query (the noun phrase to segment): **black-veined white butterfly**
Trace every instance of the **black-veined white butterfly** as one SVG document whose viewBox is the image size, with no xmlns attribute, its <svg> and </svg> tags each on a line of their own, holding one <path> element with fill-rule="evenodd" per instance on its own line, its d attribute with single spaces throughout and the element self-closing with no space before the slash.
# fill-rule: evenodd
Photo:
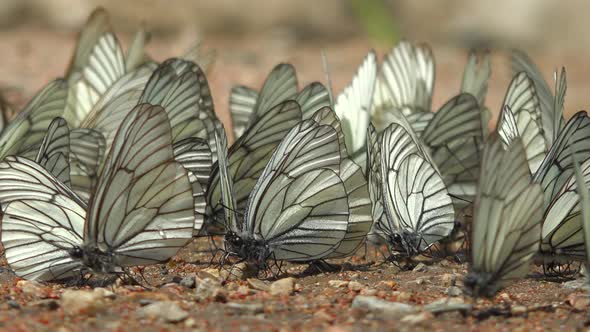
<svg viewBox="0 0 590 332">
<path fill-rule="evenodd" d="M 579 165 L 577 160 L 574 159 L 573 162 L 576 180 L 576 185 L 581 207 L 580 209 L 581 211 L 582 225 L 584 237 L 586 259 L 585 257 L 586 266 L 587 270 L 589 265 L 590 259 L 590 191 L 588 188 L 588 184 L 586 180 L 586 176 L 582 172 Z M 572 152 L 572 156 L 574 157 L 575 156 Z"/>
<path fill-rule="evenodd" d="M 558 78 L 557 70 L 554 74 L 555 88 L 555 96 L 551 91 L 550 87 L 544 79 L 542 74 L 535 64 L 524 52 L 517 50 L 513 50 L 512 55 L 512 68 L 514 73 L 525 72 L 533 81 L 539 100 L 540 106 L 540 119 L 543 129 L 543 133 L 547 146 L 551 147 L 554 143 L 564 126 L 565 121 L 563 115 L 564 100 L 567 88 L 566 73 L 563 66 Z"/>
<path fill-rule="evenodd" d="M 344 134 L 346 146 L 349 153 L 355 161 L 362 162 L 365 155 L 366 138 L 367 128 L 370 122 L 371 111 L 371 107 L 377 76 L 377 61 L 375 52 L 371 51 L 365 58 L 363 62 L 358 69 L 352 81 L 342 92 L 337 98 L 334 109 L 340 120 Z"/>
<path fill-rule="evenodd" d="M 243 213 L 246 207 L 249 196 L 276 148 L 289 131 L 299 123 L 302 119 L 301 109 L 297 102 L 289 100 L 275 106 L 260 116 L 228 150 L 228 171 L 233 183 L 237 213 Z M 221 200 L 219 165 L 214 165 L 207 191 L 208 213 L 208 226 L 215 226 L 207 232 L 218 232 L 225 226 L 218 221 L 223 219 L 223 208 Z"/>
<path fill-rule="evenodd" d="M 413 256 L 430 248 L 433 244 L 449 235 L 454 227 L 455 221 L 453 203 L 441 174 L 429 153 L 420 141 L 403 115 L 398 113 L 398 118 L 379 135 L 371 125 L 369 129 L 368 148 L 370 164 L 368 166 L 370 191 L 373 202 L 373 217 L 375 221 L 375 231 L 385 239 L 394 254 Z"/>
<path fill-rule="evenodd" d="M 263 268 L 269 259 L 308 262 L 326 258 L 337 249 L 347 234 L 350 209 L 346 188 L 340 176 L 340 145 L 337 131 L 331 125 L 322 125 L 311 119 L 302 121 L 292 128 L 276 149 L 257 182 L 249 198 L 243 218 L 238 218 L 233 209 L 224 210 L 232 216 L 227 219 L 225 241 L 226 252 Z M 222 193 L 222 198 L 231 200 L 222 204 L 229 207 L 236 206 L 232 201 L 234 196 L 230 193 Z M 222 183 L 231 182 L 231 177 L 225 178 L 228 172 L 220 171 Z M 231 190 L 231 183 L 220 186 L 223 191 Z M 222 160 L 220 167 L 227 164 Z M 221 146 L 218 151 L 225 151 Z M 226 158 L 220 154 L 219 159 Z"/>
<path fill-rule="evenodd" d="M 51 82 L 35 95 L 27 105 L 18 114 L 15 119 L 9 122 L 0 135 L 0 160 L 9 155 L 20 155 L 31 159 L 35 158 L 46 133 L 48 127 L 53 119 L 63 115 L 67 96 L 67 84 L 64 80 L 58 79 Z"/>
<path fill-rule="evenodd" d="M 2 223 L 2 240 L 7 261 L 16 274 L 27 279 L 49 281 L 78 276 L 86 270 L 105 273 L 119 273 L 124 267 L 158 263 L 166 261 L 191 240 L 195 221 L 192 190 L 186 170 L 174 160 L 170 125 L 166 113 L 161 107 L 144 104 L 138 106 L 126 116 L 116 136 L 95 190 L 92 194 L 88 205 L 72 191 L 37 163 L 21 157 L 9 157 L 0 164 L 0 193 L 6 195 L 15 190 L 15 184 L 21 184 L 20 192 L 29 196 L 12 202 L 5 208 Z"/>
<path fill-rule="evenodd" d="M 314 112 L 325 106 L 331 106 L 330 96 L 328 91 L 322 84 L 315 82 L 308 85 L 302 90 L 298 92 L 298 83 L 295 69 L 291 64 L 281 63 L 273 68 L 266 79 L 259 93 L 253 89 L 243 86 L 237 86 L 233 88 L 230 93 L 230 113 L 232 120 L 232 126 L 234 134 L 234 139 L 239 139 L 248 128 L 253 126 L 260 119 L 262 115 L 268 112 L 274 107 L 288 100 L 295 100 L 300 106 L 302 112 L 306 117 L 310 117 Z"/>
<path fill-rule="evenodd" d="M 543 195 L 539 184 L 533 183 L 531 178 L 524 148 L 520 139 L 515 139 L 506 149 L 498 139 L 488 142 L 484 148 L 480 180 L 475 201 L 472 240 L 472 255 L 470 271 L 463 282 L 473 296 L 491 297 L 500 289 L 512 282 L 523 277 L 527 274 L 532 259 L 538 249 L 540 234 L 540 224 L 543 208 Z"/>
</svg>

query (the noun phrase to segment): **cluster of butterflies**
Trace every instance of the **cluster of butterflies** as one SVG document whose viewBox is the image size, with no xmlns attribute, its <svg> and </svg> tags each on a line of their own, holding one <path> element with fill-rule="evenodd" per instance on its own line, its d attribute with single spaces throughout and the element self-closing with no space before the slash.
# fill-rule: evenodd
<svg viewBox="0 0 590 332">
<path fill-rule="evenodd" d="M 513 51 L 514 76 L 506 95 L 495 132 L 487 133 L 490 116 L 484 102 L 491 70 L 489 55 L 470 54 L 459 91 L 436 112 L 432 111 L 435 65 L 430 48 L 405 41 L 398 43 L 379 65 L 374 51 L 367 55 L 349 86 L 334 99 L 330 88 L 316 82 L 299 90 L 294 67 L 281 63 L 270 72 L 260 92 L 240 85 L 232 89 L 230 99 L 234 143 L 229 147 L 224 127 L 216 116 L 207 80 L 201 67 L 187 58 L 172 58 L 158 64 L 145 53 L 147 34 L 140 29 L 125 55 L 103 9 L 94 11 L 82 32 L 66 77 L 47 84 L 11 122 L 3 118 L 0 140 L 0 194 L 2 244 L 7 261 L 17 276 L 44 281 L 66 280 L 90 273 L 119 274 L 129 267 L 166 262 L 196 236 L 222 235 L 225 254 L 264 269 L 273 261 L 314 262 L 351 256 L 369 240 L 387 244 L 393 261 L 427 253 L 462 230 L 470 236 L 471 270 L 464 282 L 474 295 L 490 296 L 512 281 L 525 276 L 535 256 L 550 270 L 557 271 L 568 261 L 587 261 L 586 240 L 590 238 L 590 120 L 585 112 L 576 113 L 567 123 L 562 116 L 567 80 L 563 69 L 552 91 L 533 62 L 523 52 Z"/>
</svg>

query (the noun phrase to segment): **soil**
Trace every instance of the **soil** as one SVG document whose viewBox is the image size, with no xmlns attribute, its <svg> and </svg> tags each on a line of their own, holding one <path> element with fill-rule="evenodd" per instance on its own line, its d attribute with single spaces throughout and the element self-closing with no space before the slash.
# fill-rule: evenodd
<svg viewBox="0 0 590 332">
<path fill-rule="evenodd" d="M 142 287 L 120 282 L 105 287 L 116 294 L 101 309 L 71 315 L 64 312 L 61 295 L 65 289 L 90 289 L 89 286 L 42 285 L 33 293 L 25 291 L 3 261 L 0 266 L 0 331 L 58 331 L 141 330 L 145 331 L 188 330 L 395 330 L 461 331 L 466 330 L 566 330 L 585 329 L 590 322 L 589 307 L 571 300 L 584 297 L 586 292 L 565 287 L 563 281 L 550 280 L 544 277 L 540 268 L 535 267 L 527 279 L 519 281 L 500 292 L 495 298 L 474 300 L 467 296 L 459 295 L 460 300 L 475 305 L 470 313 L 451 312 L 429 317 L 418 323 L 410 323 L 397 317 L 383 317 L 350 307 L 353 299 L 360 294 L 368 294 L 386 300 L 412 304 L 419 308 L 436 300 L 448 298 L 447 291 L 455 276 L 459 287 L 468 266 L 452 257 L 436 261 L 425 259 L 426 267 L 422 272 L 400 269 L 392 263 L 386 263 L 370 246 L 364 258 L 362 250 L 357 256 L 337 263 L 344 267 L 341 272 L 305 273 L 306 265 L 285 264 L 279 277 L 295 276 L 295 291 L 292 295 L 272 296 L 270 292 L 257 290 L 239 291 L 237 287 L 249 285 L 245 280 L 226 281 L 222 287 L 225 296 L 200 301 L 195 290 L 175 283 L 177 277 L 194 276 L 217 265 L 210 265 L 212 254 L 197 252 L 208 248 L 207 242 L 202 239 L 186 248 L 168 264 L 144 268 L 143 274 L 147 280 Z M 209 82 L 214 95 L 217 113 L 228 127 L 227 102 L 229 89 L 235 84 L 259 87 L 267 74 L 277 62 L 292 62 L 297 69 L 301 85 L 317 80 L 324 81 L 320 55 L 321 48 L 326 50 L 335 91 L 342 91 L 371 45 L 362 39 L 320 44 L 300 44 L 296 41 L 247 39 L 233 40 L 221 37 L 207 40 L 206 47 L 217 51 L 217 60 L 209 72 Z M 0 64 L 0 89 L 13 105 L 20 106 L 46 82 L 64 72 L 74 47 L 75 35 L 44 31 L 31 28 L 20 28 L 16 30 L 0 31 L 0 47 L 3 51 L 3 60 Z M 566 114 L 571 115 L 583 105 L 590 67 L 584 65 L 586 58 L 581 55 L 553 53 L 533 54 L 548 75 L 557 66 L 563 64 L 569 68 Z M 439 106 L 459 89 L 462 70 L 466 58 L 465 51 L 433 45 L 437 63 L 437 78 L 434 105 Z M 497 113 L 510 77 L 510 71 L 503 52 L 493 52 L 493 73 L 487 104 Z M 142 317 L 139 313 L 146 302 L 175 301 L 190 316 L 177 323 L 167 323 L 159 319 Z M 149 45 L 150 52 L 159 60 L 182 53 L 193 42 L 188 40 L 156 40 Z M 237 313 L 227 302 L 263 304 L 256 314 Z M 330 285 L 331 280 L 358 281 L 362 286 L 360 292 Z M 277 278 L 271 274 L 262 280 L 267 284 Z M 526 310 L 509 310 L 523 305 Z M 377 48 L 381 55 L 387 48 Z"/>
</svg>

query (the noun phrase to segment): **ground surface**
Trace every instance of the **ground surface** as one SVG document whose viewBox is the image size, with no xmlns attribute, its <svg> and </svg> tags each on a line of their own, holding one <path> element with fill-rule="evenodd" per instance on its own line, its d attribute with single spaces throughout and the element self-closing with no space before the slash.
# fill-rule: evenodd
<svg viewBox="0 0 590 332">
<path fill-rule="evenodd" d="M 571 289 L 573 282 L 565 283 L 545 280 L 540 272 L 533 272 L 528 278 L 509 287 L 490 300 L 474 300 L 461 294 L 461 278 L 467 270 L 467 264 L 457 264 L 454 259 L 424 260 L 425 264 L 411 270 L 402 271 L 390 263 L 383 263 L 376 250 L 368 249 L 368 259 L 356 257 L 341 265 L 342 271 L 323 273 L 306 270 L 307 266 L 297 265 L 283 265 L 281 275 L 262 276 L 259 280 L 234 280 L 228 276 L 227 267 L 219 271 L 214 264 L 210 266 L 211 254 L 196 252 L 209 247 L 205 241 L 198 240 L 167 265 L 149 267 L 142 272 L 146 279 L 143 287 L 121 282 L 104 286 L 100 293 L 88 286 L 43 285 L 19 280 L 4 268 L 0 273 L 0 295 L 4 300 L 0 307 L 0 329 L 11 331 L 29 331 L 54 330 L 59 327 L 61 331 L 138 330 L 152 331 L 177 329 L 258 331 L 263 330 L 322 330 L 329 329 L 333 331 L 397 329 L 402 330 L 507 330 L 525 331 L 540 330 L 568 330 L 583 329 L 590 323 L 588 312 L 590 303 L 584 291 Z M 382 312 L 374 308 L 358 308 L 353 302 L 357 296 L 361 298 L 367 296 L 410 305 L 413 313 L 407 314 L 394 310 Z M 427 309 L 434 303 L 439 308 L 446 308 L 450 305 L 472 305 L 471 311 L 452 310 L 446 313 L 432 314 Z M 273 284 L 277 279 L 279 284 L 292 279 L 294 285 L 287 285 L 284 294 L 277 294 Z M 176 307 L 175 312 L 167 312 L 163 309 L 151 313 L 150 306 Z M 242 276 L 239 265 L 232 270 L 233 275 Z M 70 295 L 65 291 L 73 289 L 84 291 Z M 196 285 L 192 285 L 186 280 L 196 280 Z"/>
<path fill-rule="evenodd" d="M 60 285 L 38 285 L 20 281 L 9 272 L 4 261 L 0 270 L 0 330 L 21 331 L 61 330 L 66 331 L 82 330 L 86 331 L 140 329 L 148 331 L 180 329 L 255 330 L 330 329 L 334 331 L 391 329 L 412 330 L 530 330 L 585 329 L 590 311 L 584 291 L 572 289 L 570 285 L 544 279 L 537 270 L 527 279 L 508 288 L 493 299 L 476 301 L 472 313 L 450 312 L 434 316 L 426 312 L 423 306 L 448 297 L 448 293 L 458 292 L 456 288 L 448 289 L 456 278 L 458 287 L 468 265 L 448 260 L 429 262 L 419 271 L 402 271 L 377 256 L 371 257 L 372 264 L 358 257 L 349 261 L 344 272 L 301 275 L 306 266 L 284 265 L 281 278 L 295 276 L 292 295 L 273 295 L 265 286 L 243 280 L 229 281 L 222 285 L 209 265 L 211 254 L 195 254 L 195 248 L 207 248 L 204 243 L 189 247 L 170 264 L 160 267 L 150 267 L 144 272 L 152 289 L 126 284 L 106 286 L 108 296 L 93 296 L 86 302 L 83 295 L 76 293 L 73 300 L 64 295 L 65 289 L 83 289 L 87 294 L 94 294 L 89 287 L 67 287 Z M 229 88 L 236 83 L 258 87 L 274 64 L 283 61 L 293 62 L 297 68 L 301 84 L 324 79 L 321 68 L 320 49 L 326 48 L 335 91 L 341 91 L 370 46 L 367 42 L 356 40 L 327 44 L 300 44 L 280 38 L 276 40 L 229 40 L 221 38 L 207 41 L 206 45 L 217 50 L 218 58 L 210 72 L 209 80 L 219 116 L 227 122 L 227 100 Z M 0 87 L 10 102 L 20 105 L 50 79 L 64 72 L 73 48 L 74 36 L 24 28 L 19 30 L 0 31 L 0 49 L 4 50 L 0 69 Z M 566 111 L 568 115 L 584 107 L 590 68 L 585 65 L 586 58 L 576 54 L 553 53 L 535 54 L 548 78 L 553 68 L 563 64 L 569 69 Z M 437 63 L 437 78 L 434 104 L 436 108 L 458 90 L 465 57 L 465 51 L 434 46 Z M 488 100 L 489 107 L 497 113 L 510 77 L 508 65 L 502 52 L 494 52 L 493 73 Z M 416 312 L 405 319 L 391 312 L 385 314 L 351 307 L 355 296 L 373 296 L 385 300 L 410 304 Z M 150 46 L 151 53 L 159 60 L 179 54 L 190 46 L 193 40 L 181 37 L 177 40 L 155 40 Z M 163 318 L 155 317 L 144 308 L 162 302 L 171 307 L 173 302 L 180 308 Z M 182 286 L 174 282 L 186 276 L 197 279 L 196 288 Z M 473 302 L 460 295 L 446 301 L 450 303 Z M 484 319 L 476 318 L 477 313 L 491 315 Z M 502 309 L 492 315 L 490 308 Z M 270 285 L 272 277 L 262 282 Z M 91 303 L 85 307 L 81 303 Z"/>
</svg>

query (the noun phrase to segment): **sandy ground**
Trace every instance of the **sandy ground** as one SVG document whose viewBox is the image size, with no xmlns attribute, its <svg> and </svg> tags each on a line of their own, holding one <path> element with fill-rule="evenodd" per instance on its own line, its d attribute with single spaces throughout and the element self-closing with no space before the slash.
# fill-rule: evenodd
<svg viewBox="0 0 590 332">
<path fill-rule="evenodd" d="M 115 294 L 96 300 L 96 306 L 72 312 L 62 295 L 66 287 L 59 285 L 38 285 L 20 282 L 7 270 L 4 261 L 0 273 L 0 330 L 15 331 L 83 330 L 87 331 L 141 329 L 147 331 L 180 329 L 193 330 L 326 330 L 438 330 L 566 330 L 585 329 L 589 321 L 589 302 L 582 291 L 566 287 L 562 281 L 547 281 L 536 267 L 529 277 L 508 288 L 493 299 L 474 301 L 461 295 L 447 301 L 474 304 L 474 311 L 467 313 L 453 312 L 436 315 L 424 314 L 413 322 L 352 307 L 355 296 L 367 295 L 386 300 L 411 304 L 418 313 L 424 313 L 424 305 L 448 297 L 449 288 L 456 278 L 458 286 L 468 266 L 449 259 L 431 262 L 422 271 L 401 271 L 378 256 L 358 257 L 348 260 L 343 272 L 302 274 L 305 266 L 285 265 L 279 278 L 296 277 L 292 295 L 272 295 L 269 290 L 260 290 L 243 280 L 218 283 L 209 265 L 211 254 L 196 254 L 196 248 L 207 248 L 205 242 L 190 246 L 169 264 L 145 269 L 144 273 L 149 281 L 150 289 L 126 284 L 105 287 Z M 335 91 L 342 91 L 371 45 L 361 40 L 322 44 L 301 44 L 280 40 L 231 40 L 219 38 L 205 41 L 206 48 L 216 49 L 218 56 L 208 75 L 218 114 L 228 126 L 227 103 L 229 88 L 237 83 L 257 87 L 277 62 L 292 62 L 298 70 L 300 85 L 316 80 L 324 81 L 319 50 L 326 49 Z M 74 45 L 74 35 L 22 28 L 18 30 L 0 31 L 0 49 L 4 50 L 0 69 L 0 87 L 9 101 L 20 106 L 46 82 L 64 72 Z M 554 53 L 533 54 L 549 78 L 554 68 L 564 64 L 568 70 L 568 91 L 566 99 L 566 113 L 570 115 L 584 107 L 590 69 L 581 55 Z M 458 91 L 466 56 L 465 51 L 433 45 L 438 67 L 434 103 L 437 107 Z M 493 51 L 493 73 L 487 104 L 497 114 L 510 78 L 510 71 L 503 52 Z M 143 314 L 145 306 L 162 301 L 173 301 L 187 314 L 175 324 Z M 154 40 L 148 49 L 159 60 L 182 53 L 193 41 L 180 36 L 178 40 Z M 208 278 L 214 281 L 212 287 L 219 292 L 203 300 L 198 285 Z M 185 276 L 197 276 L 197 290 L 173 282 Z M 269 285 L 275 278 L 271 276 L 262 281 Z M 345 281 L 337 288 L 334 280 Z M 85 289 L 91 293 L 88 286 L 68 288 Z"/>
</svg>

